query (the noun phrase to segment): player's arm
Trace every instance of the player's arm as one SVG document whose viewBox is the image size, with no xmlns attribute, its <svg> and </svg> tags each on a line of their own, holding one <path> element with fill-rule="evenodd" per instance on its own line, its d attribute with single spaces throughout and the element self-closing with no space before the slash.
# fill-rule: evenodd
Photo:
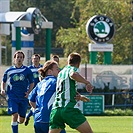
<svg viewBox="0 0 133 133">
<path fill-rule="evenodd" d="M 28 68 L 28 76 L 29 84 L 29 88 L 27 92 L 26 91 L 26 96 L 24 97 L 28 98 L 29 93 L 33 90 L 34 84 L 34 80 L 32 70 L 31 72 L 30 68 Z"/>
<path fill-rule="evenodd" d="M 89 81 L 88 81 L 77 72 L 71 72 L 70 77 L 78 82 L 80 82 L 86 84 L 86 88 L 87 92 L 93 93 L 92 92 L 93 87 Z"/>
<path fill-rule="evenodd" d="M 84 102 L 90 102 L 90 99 L 83 95 L 81 95 L 78 91 L 75 98 L 78 102 L 80 100 Z"/>
<path fill-rule="evenodd" d="M 28 94 L 29 93 L 32 91 L 32 90 L 34 86 L 34 83 L 31 83 L 29 86 Z"/>
<path fill-rule="evenodd" d="M 34 83 L 31 83 L 29 86 L 29 88 L 27 92 L 24 94 L 26 94 L 25 96 L 27 99 L 30 92 L 31 92 L 34 86 Z"/>
<path fill-rule="evenodd" d="M 4 97 L 5 94 L 5 91 L 6 83 L 2 81 L 1 84 L 1 93 Z"/>
</svg>

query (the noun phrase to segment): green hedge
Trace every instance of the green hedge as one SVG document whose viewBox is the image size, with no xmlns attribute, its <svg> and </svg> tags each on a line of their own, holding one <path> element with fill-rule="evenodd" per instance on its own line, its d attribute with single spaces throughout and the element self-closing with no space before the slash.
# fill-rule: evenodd
<svg viewBox="0 0 133 133">
<path fill-rule="evenodd" d="M 101 116 L 133 116 L 133 110 L 129 109 L 121 110 L 123 109 L 116 109 L 112 110 L 105 110 L 104 113 L 98 115 Z M 0 116 L 1 116 L 4 115 L 2 116 L 8 115 L 7 110 L 7 108 L 0 108 Z"/>
</svg>

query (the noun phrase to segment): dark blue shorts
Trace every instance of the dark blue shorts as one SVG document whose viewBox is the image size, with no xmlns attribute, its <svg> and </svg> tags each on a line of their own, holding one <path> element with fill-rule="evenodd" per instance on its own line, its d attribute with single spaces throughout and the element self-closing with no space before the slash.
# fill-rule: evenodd
<svg viewBox="0 0 133 133">
<path fill-rule="evenodd" d="M 28 106 L 28 99 L 26 100 L 12 99 L 8 99 L 8 113 L 11 114 L 18 113 L 20 116 L 21 117 L 25 118 Z"/>
<path fill-rule="evenodd" d="M 35 133 L 48 133 L 49 129 L 49 123 L 43 123 L 38 122 L 34 123 L 34 125 Z"/>
<path fill-rule="evenodd" d="M 34 125 L 35 133 L 48 133 L 49 129 L 49 123 L 43 123 L 38 122 L 34 123 Z M 67 131 L 63 130 L 59 133 L 67 133 L 65 132 Z"/>
</svg>

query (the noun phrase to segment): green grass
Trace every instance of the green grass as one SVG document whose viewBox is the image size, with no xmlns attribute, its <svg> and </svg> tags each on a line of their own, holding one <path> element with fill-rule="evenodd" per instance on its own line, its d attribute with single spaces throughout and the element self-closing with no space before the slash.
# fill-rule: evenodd
<svg viewBox="0 0 133 133">
<path fill-rule="evenodd" d="M 92 128 L 94 132 L 95 133 L 133 133 L 133 117 L 131 116 L 90 116 L 86 117 Z M 0 133 L 11 133 L 11 129 L 10 124 L 11 116 L 0 116 Z M 30 122 L 28 126 L 24 126 L 24 124 L 19 125 L 19 133 L 34 133 L 33 122 L 32 116 Z M 67 133 L 78 133 L 78 131 L 72 129 L 67 126 L 66 125 L 66 129 Z"/>
</svg>

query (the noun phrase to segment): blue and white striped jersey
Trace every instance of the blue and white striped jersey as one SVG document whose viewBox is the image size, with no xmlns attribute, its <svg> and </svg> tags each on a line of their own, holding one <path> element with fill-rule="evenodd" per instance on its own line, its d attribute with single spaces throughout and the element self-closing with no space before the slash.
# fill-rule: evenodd
<svg viewBox="0 0 133 133">
<path fill-rule="evenodd" d="M 36 86 L 36 85 L 39 81 L 39 76 L 38 69 L 44 66 L 40 64 L 38 67 L 36 67 L 33 65 L 28 66 L 31 70 L 33 74 L 34 80 L 34 86 Z"/>
<path fill-rule="evenodd" d="M 5 71 L 3 78 L 3 82 L 6 83 L 7 83 L 7 92 L 8 98 L 14 99 L 18 98 L 19 99 L 25 99 L 25 92 L 27 92 L 27 89 L 28 85 L 34 82 L 32 71 L 27 67 L 22 65 L 20 68 L 15 67 L 17 66 L 12 66 Z"/>
<path fill-rule="evenodd" d="M 53 76 L 49 75 L 36 85 L 36 86 L 31 92 L 28 97 L 31 102 L 36 102 L 36 108 L 33 114 L 34 118 L 34 121 L 37 122 L 47 123 L 49 122 L 50 114 L 55 97 L 56 85 L 57 78 Z"/>
</svg>

